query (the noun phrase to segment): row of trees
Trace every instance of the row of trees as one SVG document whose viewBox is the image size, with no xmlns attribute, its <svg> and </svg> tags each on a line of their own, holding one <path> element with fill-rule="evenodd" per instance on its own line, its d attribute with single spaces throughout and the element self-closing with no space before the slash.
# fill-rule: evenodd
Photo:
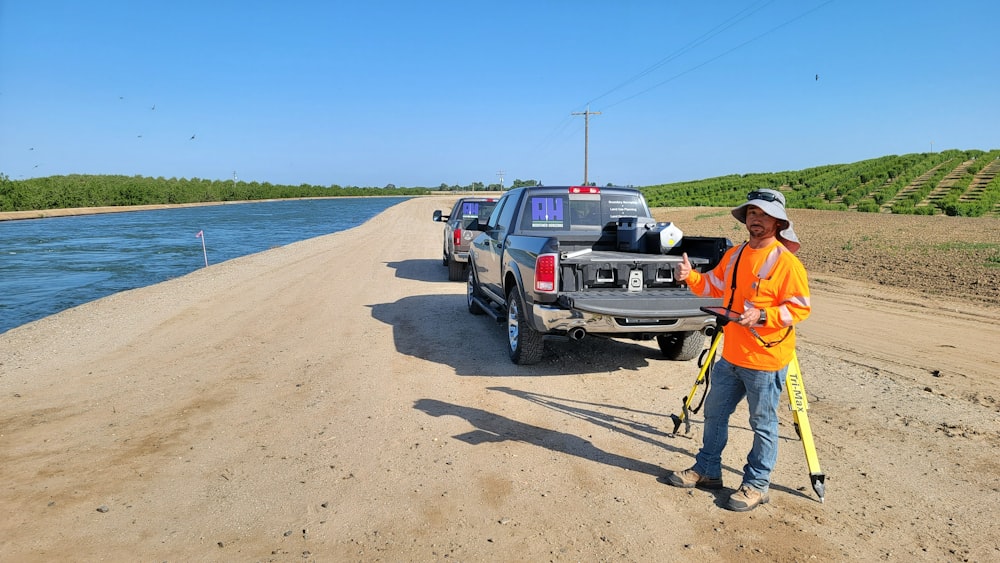
<svg viewBox="0 0 1000 563">
<path fill-rule="evenodd" d="M 760 188 L 781 189 L 790 207 L 871 212 L 888 211 L 905 214 L 943 214 L 970 216 L 997 214 L 1000 209 L 1000 173 L 982 188 L 970 189 L 972 182 L 984 168 L 1000 161 L 1000 151 L 951 151 L 894 155 L 847 164 L 829 165 L 793 171 L 731 175 L 695 181 L 640 187 L 652 207 L 733 206 L 742 202 L 749 191 Z M 450 192 L 501 191 L 501 185 L 476 182 L 465 186 L 442 184 L 436 188 L 400 187 L 390 184 L 383 187 L 288 185 L 240 181 L 109 175 L 79 175 L 55 176 L 13 181 L 0 172 L 0 211 L 16 211 L 60 208 L 238 201 L 311 197 L 404 195 L 425 195 L 433 191 Z M 508 189 L 539 184 L 536 180 L 515 179 Z"/>
<path fill-rule="evenodd" d="M 1000 174 L 979 191 L 967 190 L 975 176 L 1000 157 L 1000 149 L 987 152 L 979 150 L 960 151 L 951 150 L 937 153 L 918 153 L 899 156 L 894 155 L 847 164 L 822 166 L 796 171 L 725 176 L 695 181 L 651 186 L 642 188 L 650 205 L 657 207 L 717 206 L 722 207 L 738 205 L 749 191 L 760 188 L 781 189 L 790 207 L 871 212 L 889 211 L 902 214 L 939 214 L 974 216 L 996 214 L 1000 193 Z M 943 197 L 929 199 L 930 195 L 948 175 L 969 161 L 973 162 Z"/>
<path fill-rule="evenodd" d="M 267 183 L 175 178 L 105 175 L 79 175 L 55 176 L 13 181 L 0 173 L 0 211 L 18 211 L 62 208 L 194 203 L 316 197 L 402 195 L 423 195 L 431 192 L 426 188 L 399 188 L 343 187 L 335 185 L 327 187 L 304 184 L 298 186 L 276 185 Z"/>
<path fill-rule="evenodd" d="M 240 181 L 110 175 L 76 175 L 54 176 L 13 181 L 0 172 L 0 211 L 17 211 L 88 207 L 239 201 L 312 197 L 411 195 L 424 195 L 436 190 L 431 188 L 415 187 L 407 188 L 389 184 L 382 188 L 332 185 L 327 187 L 304 184 L 296 186 Z M 441 184 L 436 191 L 501 191 L 501 185 L 477 182 L 466 186 Z M 538 181 L 516 179 L 509 188 L 538 185 Z"/>
<path fill-rule="evenodd" d="M 466 186 L 454 185 L 450 185 L 443 183 L 436 189 L 439 191 L 503 191 L 508 189 L 512 189 L 520 187 L 538 185 L 537 180 L 527 180 L 515 179 L 511 186 L 503 186 L 499 183 L 485 184 L 482 182 L 474 182 Z"/>
</svg>

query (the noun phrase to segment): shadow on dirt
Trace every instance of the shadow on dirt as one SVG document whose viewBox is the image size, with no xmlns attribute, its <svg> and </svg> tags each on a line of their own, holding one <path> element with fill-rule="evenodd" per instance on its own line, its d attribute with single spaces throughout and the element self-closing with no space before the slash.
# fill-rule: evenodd
<svg viewBox="0 0 1000 563">
<path fill-rule="evenodd" d="M 604 373 L 622 370 L 637 370 L 655 362 L 674 363 L 664 359 L 656 345 L 646 346 L 639 343 L 589 336 L 580 341 L 561 339 L 546 340 L 544 357 L 538 364 L 523 366 L 513 364 L 508 358 L 506 325 L 497 323 L 487 316 L 469 314 L 464 294 L 408 296 L 392 303 L 370 305 L 374 318 L 393 327 L 393 336 L 396 349 L 400 353 L 453 367 L 458 375 L 491 376 L 560 375 L 590 373 Z"/>
<path fill-rule="evenodd" d="M 503 386 L 494 386 L 487 389 L 504 393 L 564 414 L 587 421 L 597 426 L 614 431 L 666 449 L 674 449 L 655 439 L 671 437 L 672 424 L 669 414 L 661 412 L 649 412 L 618 405 L 612 405 L 580 401 L 572 398 L 558 397 L 525 391 Z M 631 414 L 664 419 L 662 428 L 624 417 Z"/>
<path fill-rule="evenodd" d="M 435 417 L 450 415 L 465 419 L 476 428 L 472 431 L 454 436 L 455 439 L 472 445 L 495 442 L 514 441 L 521 442 L 617 467 L 656 476 L 663 476 L 664 470 L 656 465 L 640 461 L 602 450 L 589 441 L 574 435 L 528 424 L 477 408 L 463 406 L 431 399 L 421 399 L 415 402 L 415 408 Z"/>
<path fill-rule="evenodd" d="M 568 398 L 545 395 L 503 386 L 494 386 L 487 389 L 504 393 L 561 413 L 590 422 L 596 426 L 616 432 L 671 452 L 686 454 L 693 458 L 698 450 L 698 442 L 676 437 L 672 433 L 673 423 L 668 413 L 643 411 L 624 406 L 594 403 Z M 728 497 L 739 488 L 723 489 L 715 494 L 715 503 L 723 508 L 728 502 Z M 781 485 L 772 483 L 771 488 L 799 497 L 810 498 L 809 494 L 801 489 L 797 490 Z M 630 415 L 663 418 L 662 428 L 627 418 Z M 723 466 L 724 471 L 728 474 L 727 480 L 737 483 L 742 472 L 741 468 Z M 657 476 L 659 481 L 665 484 L 669 470 L 659 469 L 659 471 L 649 474 Z M 566 453 L 579 454 L 566 448 Z M 620 465 L 625 468 L 640 471 L 634 468 Z M 461 416 L 458 412 L 446 413 Z M 578 436 L 572 439 L 582 441 Z M 649 465 L 639 462 L 634 462 L 641 465 Z M 463 406 L 457 408 L 467 410 Z M 690 466 L 676 468 L 685 469 Z"/>
<path fill-rule="evenodd" d="M 386 267 L 395 269 L 397 278 L 428 282 L 439 282 L 459 285 L 460 282 L 448 281 L 448 269 L 445 267 L 440 259 L 414 259 L 395 262 L 385 262 Z"/>
</svg>

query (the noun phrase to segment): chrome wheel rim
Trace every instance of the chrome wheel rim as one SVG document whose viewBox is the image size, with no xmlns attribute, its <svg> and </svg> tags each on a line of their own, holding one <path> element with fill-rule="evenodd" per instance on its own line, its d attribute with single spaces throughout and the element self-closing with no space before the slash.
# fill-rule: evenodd
<svg viewBox="0 0 1000 563">
<path fill-rule="evenodd" d="M 516 350 L 517 346 L 519 333 L 518 316 L 518 305 L 513 299 L 508 305 L 508 332 L 509 346 L 512 351 Z"/>
</svg>

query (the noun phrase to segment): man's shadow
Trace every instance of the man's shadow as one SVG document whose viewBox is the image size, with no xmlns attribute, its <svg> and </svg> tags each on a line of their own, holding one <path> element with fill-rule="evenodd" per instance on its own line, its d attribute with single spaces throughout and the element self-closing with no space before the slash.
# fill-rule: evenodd
<svg viewBox="0 0 1000 563">
<path fill-rule="evenodd" d="M 510 441 L 521 442 L 605 464 L 658 477 L 664 475 L 664 470 L 658 466 L 602 450 L 589 441 L 574 435 L 524 423 L 477 408 L 463 406 L 431 399 L 421 399 L 415 402 L 415 408 L 435 417 L 448 415 L 463 418 L 476 428 L 471 431 L 453 437 L 458 440 L 473 445 Z"/>
<path fill-rule="evenodd" d="M 473 445 L 511 441 L 521 442 L 620 468 L 643 473 L 656 477 L 658 482 L 665 483 L 670 472 L 659 466 L 602 450 L 589 441 L 577 436 L 528 424 L 477 408 L 464 406 L 431 399 L 419 399 L 413 407 L 435 417 L 448 415 L 463 418 L 476 428 L 472 431 L 453 436 L 457 440 Z M 586 420 L 600 427 L 619 432 L 669 451 L 694 457 L 694 451 L 688 443 L 683 447 L 677 447 L 660 440 L 674 435 L 647 424 L 643 424 L 589 407 L 606 406 L 580 402 L 516 390 L 506 387 L 492 387 L 491 390 L 503 392 L 560 412 Z M 724 489 L 713 492 L 717 506 L 723 506 L 734 489 Z M 796 496 L 809 497 L 801 491 L 772 483 L 771 488 Z M 724 470 L 739 474 L 736 468 L 723 466 Z"/>
</svg>

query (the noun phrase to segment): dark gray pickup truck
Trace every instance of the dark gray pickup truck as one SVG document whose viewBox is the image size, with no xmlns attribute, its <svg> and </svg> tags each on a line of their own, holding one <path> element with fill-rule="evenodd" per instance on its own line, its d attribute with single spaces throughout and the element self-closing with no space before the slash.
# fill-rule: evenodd
<svg viewBox="0 0 1000 563">
<path fill-rule="evenodd" d="M 468 309 L 473 315 L 486 313 L 499 322 L 507 321 L 509 358 L 516 364 L 533 364 L 542 358 L 544 337 L 561 337 L 579 340 L 589 334 L 643 340 L 656 338 L 661 350 L 668 359 L 687 360 L 697 357 L 715 326 L 714 318 L 701 311 L 699 307 L 721 305 L 720 299 L 697 297 L 673 275 L 683 253 L 687 253 L 693 267 L 703 272 L 715 266 L 732 243 L 726 238 L 686 236 L 673 224 L 655 222 L 641 192 L 633 188 L 572 186 L 564 187 L 531 186 L 505 192 L 487 221 L 469 227 L 481 231 L 470 246 L 467 288 Z"/>
</svg>

